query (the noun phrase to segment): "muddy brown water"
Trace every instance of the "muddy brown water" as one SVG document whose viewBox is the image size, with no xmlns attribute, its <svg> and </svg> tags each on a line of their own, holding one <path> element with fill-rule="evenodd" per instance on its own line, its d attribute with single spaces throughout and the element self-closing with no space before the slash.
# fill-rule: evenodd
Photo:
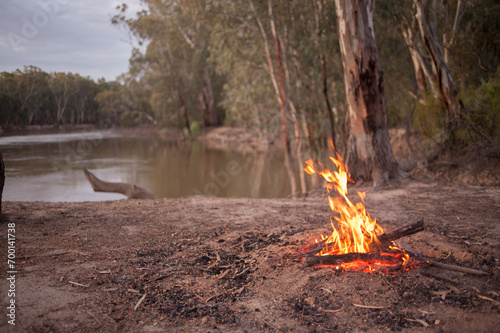
<svg viewBox="0 0 500 333">
<path fill-rule="evenodd" d="M 103 180 L 132 183 L 150 190 L 160 197 L 170 198 L 201 195 L 224 197 L 279 198 L 290 195 L 290 188 L 282 158 L 274 154 L 243 154 L 221 150 L 208 149 L 202 142 L 182 143 L 171 143 L 154 136 L 127 136 L 109 131 L 94 130 L 83 132 L 6 136 L 0 137 L 0 148 L 6 165 L 6 181 L 3 198 L 7 201 L 72 201 L 70 202 L 112 200 L 125 198 L 122 194 L 102 193 L 94 193 L 81 170 L 87 168 Z"/>
</svg>

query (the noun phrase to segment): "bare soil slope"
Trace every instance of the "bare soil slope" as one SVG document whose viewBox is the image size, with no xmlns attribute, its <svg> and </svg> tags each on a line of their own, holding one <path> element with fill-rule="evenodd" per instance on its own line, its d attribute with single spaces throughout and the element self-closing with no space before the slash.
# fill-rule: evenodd
<svg viewBox="0 0 500 333">
<path fill-rule="evenodd" d="M 17 236 L 16 327 L 8 325 L 5 313 L 1 316 L 0 331 L 49 332 L 260 332 L 350 332 L 357 331 L 494 332 L 500 327 L 500 223 L 500 189 L 436 183 L 411 182 L 390 189 L 352 188 L 367 191 L 366 205 L 369 212 L 388 232 L 423 217 L 427 225 L 426 230 L 404 240 L 401 245 L 441 262 L 483 270 L 488 275 L 480 276 L 423 266 L 393 275 L 344 272 L 337 274 L 330 268 L 306 268 L 301 261 L 301 246 L 330 231 L 329 220 L 330 213 L 325 196 L 296 200 L 225 199 L 204 197 L 173 199 L 78 203 L 5 202 L 1 236 L 2 253 L 6 254 L 7 223 L 15 223 Z M 4 312 L 7 299 L 6 268 L 3 264 L 1 291 Z"/>
</svg>

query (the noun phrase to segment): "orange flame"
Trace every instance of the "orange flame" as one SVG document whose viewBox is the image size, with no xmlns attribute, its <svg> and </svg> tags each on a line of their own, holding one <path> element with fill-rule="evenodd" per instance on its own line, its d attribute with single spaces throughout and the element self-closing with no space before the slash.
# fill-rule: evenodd
<svg viewBox="0 0 500 333">
<path fill-rule="evenodd" d="M 347 166 L 343 161 L 340 155 L 336 152 L 332 142 L 330 142 L 337 158 L 329 157 L 338 169 L 333 172 L 327 169 L 319 170 L 315 167 L 315 163 L 311 160 L 306 161 L 307 167 L 303 170 L 311 175 L 316 173 L 324 178 L 327 182 L 327 192 L 329 193 L 333 188 L 341 197 L 328 196 L 329 205 L 332 211 L 337 212 L 340 216 L 335 216 L 331 219 L 331 223 L 333 230 L 331 235 L 327 237 L 322 236 L 321 242 L 325 244 L 319 255 L 345 254 L 354 252 L 359 253 L 368 253 L 372 244 L 379 243 L 377 236 L 384 232 L 383 228 L 377 224 L 376 219 L 372 219 L 366 211 L 363 201 L 365 197 L 365 192 L 358 192 L 361 202 L 354 204 L 347 196 L 347 181 L 353 182 L 348 171 Z M 338 228 L 336 227 L 333 219 L 335 219 Z M 321 164 L 318 163 L 321 169 Z"/>
</svg>

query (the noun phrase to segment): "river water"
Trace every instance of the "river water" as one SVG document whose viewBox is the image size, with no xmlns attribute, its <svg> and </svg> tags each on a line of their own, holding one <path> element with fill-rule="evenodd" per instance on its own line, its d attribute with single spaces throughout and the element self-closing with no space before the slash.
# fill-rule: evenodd
<svg viewBox="0 0 500 333">
<path fill-rule="evenodd" d="M 125 198 L 122 194 L 93 192 L 82 171 L 84 167 L 100 178 L 106 181 L 131 183 L 146 188 L 160 197 L 181 197 L 197 195 L 206 195 L 223 197 L 278 198 L 290 195 L 290 187 L 282 157 L 277 154 L 243 154 L 226 151 L 209 149 L 200 142 L 184 143 L 170 143 L 156 137 L 127 136 L 107 131 L 94 131 L 86 132 L 6 136 L 0 137 L 0 151 L 3 155 L 6 171 L 6 178 L 3 196 L 4 201 L 68 201 L 72 202 L 113 200 Z"/>
</svg>

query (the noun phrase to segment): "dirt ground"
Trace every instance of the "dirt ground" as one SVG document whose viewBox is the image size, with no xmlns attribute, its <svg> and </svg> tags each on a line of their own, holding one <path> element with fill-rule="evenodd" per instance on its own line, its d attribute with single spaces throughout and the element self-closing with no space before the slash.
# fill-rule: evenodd
<svg viewBox="0 0 500 333">
<path fill-rule="evenodd" d="M 7 227 L 14 222 L 16 236 L 15 327 L 8 324 L 6 313 L 1 316 L 0 331 L 5 332 L 359 332 L 420 332 L 495 332 L 500 326 L 500 188 L 457 185 L 421 179 L 386 188 L 352 187 L 350 193 L 360 190 L 368 192 L 365 201 L 368 211 L 388 232 L 424 217 L 426 230 L 402 240 L 400 245 L 435 261 L 485 271 L 487 275 L 474 275 L 423 265 L 392 275 L 344 271 L 339 273 L 330 268 L 303 267 L 301 248 L 328 231 L 330 213 L 325 195 L 299 199 L 225 199 L 210 197 L 77 203 L 4 202 L 0 250 L 7 256 Z M 4 259 L 1 288 L 2 308 L 6 311 L 8 289 L 6 264 Z"/>
</svg>

